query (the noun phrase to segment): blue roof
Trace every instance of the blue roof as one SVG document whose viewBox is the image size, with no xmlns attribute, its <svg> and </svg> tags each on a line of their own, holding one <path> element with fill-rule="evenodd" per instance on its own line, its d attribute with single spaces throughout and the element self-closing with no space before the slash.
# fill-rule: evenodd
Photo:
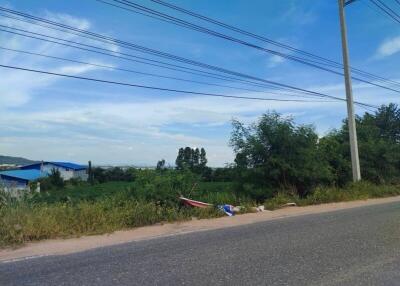
<svg viewBox="0 0 400 286">
<path fill-rule="evenodd" d="M 12 170 L 2 171 L 0 172 L 0 176 L 5 176 L 20 179 L 29 181 L 33 181 L 43 177 L 46 177 L 48 174 L 36 169 L 29 169 L 27 170 Z"/>
<path fill-rule="evenodd" d="M 87 169 L 86 168 L 86 166 L 73 163 L 67 162 L 47 162 L 61 167 L 77 170 Z"/>
<path fill-rule="evenodd" d="M 75 170 L 82 170 L 86 169 L 86 166 L 68 162 L 57 162 L 46 161 L 37 163 L 26 165 L 19 168 L 22 169 L 40 169 L 40 166 L 43 164 L 51 164 L 56 166 L 70 169 Z"/>
</svg>

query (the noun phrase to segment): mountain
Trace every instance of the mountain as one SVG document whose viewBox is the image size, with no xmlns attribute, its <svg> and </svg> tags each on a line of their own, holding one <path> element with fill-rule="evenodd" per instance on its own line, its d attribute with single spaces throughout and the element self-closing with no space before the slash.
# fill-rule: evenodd
<svg viewBox="0 0 400 286">
<path fill-rule="evenodd" d="M 3 164 L 9 164 L 22 165 L 26 165 L 31 164 L 37 162 L 37 161 L 30 160 L 25 158 L 19 157 L 6 156 L 0 155 L 0 165 Z"/>
</svg>

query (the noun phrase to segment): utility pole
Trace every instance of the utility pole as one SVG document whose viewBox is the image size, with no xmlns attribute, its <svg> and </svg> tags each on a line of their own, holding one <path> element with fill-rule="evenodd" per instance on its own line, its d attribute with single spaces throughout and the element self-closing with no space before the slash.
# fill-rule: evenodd
<svg viewBox="0 0 400 286">
<path fill-rule="evenodd" d="M 361 180 L 360 166 L 359 159 L 357 138 L 353 98 L 351 82 L 349 63 L 349 56 L 347 42 L 347 31 L 346 27 L 345 18 L 344 5 L 354 1 L 350 0 L 346 3 L 344 2 L 347 0 L 338 0 L 339 6 L 340 23 L 341 29 L 342 49 L 345 81 L 346 97 L 347 104 L 348 122 L 349 135 L 351 156 L 352 167 L 353 181 L 355 182 Z"/>
</svg>

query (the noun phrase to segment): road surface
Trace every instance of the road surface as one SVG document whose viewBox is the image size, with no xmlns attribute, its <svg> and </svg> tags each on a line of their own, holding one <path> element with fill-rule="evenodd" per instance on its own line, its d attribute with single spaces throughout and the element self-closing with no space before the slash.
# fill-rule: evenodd
<svg viewBox="0 0 400 286">
<path fill-rule="evenodd" d="M 328 213 L 300 216 L 230 228 L 167 237 L 129 243 L 67 255 L 35 258 L 0 264 L 0 285 L 182 285 L 384 285 L 400 285 L 400 203 L 395 203 L 384 204 L 337 211 Z"/>
</svg>

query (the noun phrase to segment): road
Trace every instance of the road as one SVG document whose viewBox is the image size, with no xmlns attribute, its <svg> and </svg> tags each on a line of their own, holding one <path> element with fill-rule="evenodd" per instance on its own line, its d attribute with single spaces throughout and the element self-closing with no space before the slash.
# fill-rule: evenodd
<svg viewBox="0 0 400 286">
<path fill-rule="evenodd" d="M 69 255 L 41 257 L 0 264 L 0 285 L 195 285 L 395 285 L 400 285 L 400 203 L 389 203 L 325 213 L 301 216 L 216 230 L 160 238 L 101 248 Z"/>
</svg>

